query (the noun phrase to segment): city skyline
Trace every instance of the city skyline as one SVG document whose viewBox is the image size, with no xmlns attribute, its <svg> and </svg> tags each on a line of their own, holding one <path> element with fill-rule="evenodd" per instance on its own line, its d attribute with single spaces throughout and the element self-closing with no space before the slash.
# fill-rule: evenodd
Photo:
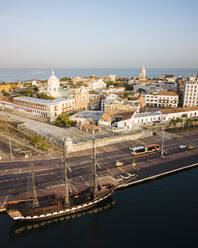
<svg viewBox="0 0 198 248">
<path fill-rule="evenodd" d="M 159 1 L 153 0 L 148 2 L 144 1 L 104 1 L 91 1 L 87 0 L 82 2 L 77 0 L 72 2 L 59 0 L 55 4 L 52 0 L 40 2 L 36 0 L 27 2 L 23 0 L 15 1 L 8 1 L 0 0 L 0 13 L 2 21 L 0 24 L 1 30 L 0 52 L 1 56 L 0 64 L 0 68 L 140 68 L 143 64 L 148 68 L 198 68 L 197 49 L 198 34 L 196 32 L 198 20 L 196 12 L 198 5 L 197 1 L 192 0 L 190 1 Z"/>
</svg>

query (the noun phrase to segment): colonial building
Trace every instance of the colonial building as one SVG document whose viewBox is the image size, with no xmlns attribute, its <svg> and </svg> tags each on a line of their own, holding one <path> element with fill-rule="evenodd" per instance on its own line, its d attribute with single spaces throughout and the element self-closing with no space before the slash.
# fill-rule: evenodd
<svg viewBox="0 0 198 248">
<path fill-rule="evenodd" d="M 87 111 L 83 111 L 75 114 L 71 116 L 70 117 L 71 120 L 76 121 L 77 125 L 79 126 L 86 123 L 90 122 L 94 124 L 97 124 L 99 120 L 101 117 L 102 114 L 103 116 L 104 111 L 95 111 L 85 110 Z"/>
<path fill-rule="evenodd" d="M 178 94 L 172 91 L 162 91 L 158 92 L 155 92 L 151 94 L 145 94 L 141 95 L 145 98 L 146 104 L 147 106 L 154 107 L 171 107 L 176 108 L 178 105 Z"/>
<path fill-rule="evenodd" d="M 70 96 L 74 98 L 75 107 L 75 111 L 83 110 L 87 110 L 89 107 L 89 93 L 87 89 L 83 86 L 76 88 L 71 88 L 70 91 Z"/>
<path fill-rule="evenodd" d="M 102 100 L 102 110 L 107 111 L 127 112 L 131 111 L 135 111 L 139 112 L 144 105 L 145 101 L 146 100 L 142 97 L 136 97 L 129 100 L 125 99 L 122 99 L 117 96 L 116 97 L 112 97 L 115 95 L 111 94 L 113 95 L 109 95 L 105 100 Z"/>
<path fill-rule="evenodd" d="M 187 107 L 198 106 L 198 80 L 190 80 L 192 81 L 188 80 L 190 81 L 186 81 L 184 85 L 183 98 L 183 107 Z"/>
<path fill-rule="evenodd" d="M 13 97 L 13 102 L 9 102 L 0 100 L 0 104 L 1 108 L 5 109 L 9 109 L 15 111 L 20 112 L 28 116 L 33 116 L 33 117 L 45 119 L 51 122 L 55 121 L 58 115 L 64 112 L 70 112 L 74 110 L 74 99 L 70 98 L 61 98 L 53 100 L 48 100 L 29 97 L 15 97 L 14 99 Z"/>
<path fill-rule="evenodd" d="M 59 91 L 60 87 L 60 83 L 58 78 L 55 75 L 53 70 L 52 69 L 52 74 L 48 80 L 47 85 L 47 93 L 51 96 L 56 98 L 60 97 L 60 93 Z"/>
<path fill-rule="evenodd" d="M 101 89 L 106 87 L 106 83 L 102 80 L 104 79 L 91 79 L 91 80 L 87 82 L 89 90 L 96 90 Z"/>
<path fill-rule="evenodd" d="M 198 117 L 198 107 L 187 107 L 185 108 L 180 108 L 164 109 L 160 111 L 162 114 L 162 121 L 170 121 L 172 119 L 182 118 L 184 115 L 188 118 Z"/>
<path fill-rule="evenodd" d="M 114 114 L 109 112 L 106 112 L 101 116 L 99 122 L 98 120 L 98 125 L 102 127 L 105 127 L 112 128 L 112 130 L 118 129 L 125 130 L 131 130 L 133 126 L 132 126 L 134 115 L 135 112 L 131 111 L 130 112 L 126 112 L 118 113 Z"/>
</svg>

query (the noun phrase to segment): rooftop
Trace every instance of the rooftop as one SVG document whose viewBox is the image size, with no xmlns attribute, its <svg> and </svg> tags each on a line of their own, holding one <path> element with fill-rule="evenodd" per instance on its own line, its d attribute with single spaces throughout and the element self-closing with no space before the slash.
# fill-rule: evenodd
<svg viewBox="0 0 198 248">
<path fill-rule="evenodd" d="M 41 98 L 26 97 L 14 97 L 14 100 L 19 100 L 26 101 L 30 102 L 43 104 L 48 105 L 59 103 L 68 99 L 64 98 L 60 98 L 52 100 L 40 99 Z"/>
<path fill-rule="evenodd" d="M 151 112 L 137 113 L 135 114 L 135 118 L 141 117 L 145 117 L 158 116 L 162 114 L 160 111 L 156 111 L 158 112 Z"/>
<path fill-rule="evenodd" d="M 105 111 L 97 111 L 85 110 L 87 111 L 83 111 L 76 114 L 71 117 L 78 118 L 92 119 L 98 121 L 100 118 L 102 114 L 103 116 L 104 112 Z"/>
<path fill-rule="evenodd" d="M 164 109 L 163 109 L 159 111 L 163 114 L 169 114 L 174 113 L 185 112 L 194 111 L 198 110 L 198 107 L 188 107 L 184 108 L 178 108 Z"/>
</svg>

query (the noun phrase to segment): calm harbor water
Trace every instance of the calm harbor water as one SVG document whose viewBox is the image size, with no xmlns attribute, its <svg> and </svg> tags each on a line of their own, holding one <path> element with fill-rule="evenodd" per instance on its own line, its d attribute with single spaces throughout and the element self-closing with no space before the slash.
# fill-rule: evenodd
<svg viewBox="0 0 198 248">
<path fill-rule="evenodd" d="M 110 68 L 106 69 L 73 69 L 55 68 L 55 73 L 58 78 L 65 77 L 77 77 L 75 76 L 84 77 L 88 77 L 94 74 L 98 76 L 110 75 L 114 74 L 118 76 L 125 77 L 129 77 L 138 76 L 140 71 L 140 68 L 136 69 L 130 68 L 121 69 L 117 68 L 111 69 Z M 0 67 L 0 81 L 8 81 L 13 82 L 22 80 L 35 79 L 39 79 L 43 80 L 48 79 L 51 73 L 51 69 L 1 69 Z M 197 75 L 198 69 L 198 68 L 179 68 L 177 69 L 173 68 L 169 69 L 165 68 L 157 68 L 159 69 L 151 68 L 146 68 L 148 78 L 149 77 L 156 77 L 163 74 L 173 74 L 177 76 Z"/>
<path fill-rule="evenodd" d="M 22 248 L 29 247 L 34 247 L 38 248 L 42 247 L 68 247 L 72 248 L 87 247 L 103 248 L 110 247 L 167 247 L 171 248 L 182 247 L 189 248 L 198 246 L 198 238 L 197 234 L 198 220 L 198 168 L 190 170 L 154 181 L 128 188 L 120 192 L 115 193 L 112 198 L 112 202 L 108 203 L 94 213 L 88 213 L 80 217 L 76 217 L 66 220 L 58 220 L 51 223 L 42 223 L 39 225 L 27 225 L 22 228 L 13 225 L 13 221 L 7 216 L 0 217 L 0 240 L 2 248 L 18 247 Z"/>
</svg>

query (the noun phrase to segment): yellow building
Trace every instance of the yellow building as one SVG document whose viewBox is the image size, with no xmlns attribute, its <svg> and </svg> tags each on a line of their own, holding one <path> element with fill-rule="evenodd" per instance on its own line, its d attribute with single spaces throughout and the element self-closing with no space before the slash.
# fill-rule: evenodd
<svg viewBox="0 0 198 248">
<path fill-rule="evenodd" d="M 75 109 L 76 111 L 83 110 L 87 110 L 89 106 L 89 93 L 87 89 L 83 86 L 76 88 L 71 88 L 70 91 L 70 95 L 74 98 L 75 104 Z"/>
</svg>

